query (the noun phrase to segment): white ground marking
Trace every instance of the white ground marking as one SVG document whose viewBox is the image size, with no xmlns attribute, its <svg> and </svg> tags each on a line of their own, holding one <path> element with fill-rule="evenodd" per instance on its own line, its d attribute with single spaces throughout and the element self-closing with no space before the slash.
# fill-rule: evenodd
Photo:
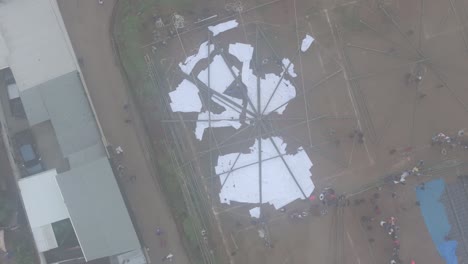
<svg viewBox="0 0 468 264">
<path fill-rule="evenodd" d="M 350 82 L 347 72 L 344 66 L 345 65 L 340 64 L 341 67 L 343 71 L 344 77 L 346 81 L 348 94 L 350 98 L 356 118 L 357 119 L 358 129 L 362 131 L 362 125 L 361 123 L 359 114 L 351 91 Z M 329 17 L 327 9 L 324 9 L 325 14 L 330 28 L 331 29 L 334 41 L 336 47 L 338 47 L 338 43 L 335 37 L 334 30 Z M 375 164 L 375 160 L 371 157 L 366 141 L 364 141 L 364 145 L 369 161 L 371 165 Z M 339 54 L 340 58 L 343 55 Z"/>
<path fill-rule="evenodd" d="M 308 133 L 309 137 L 309 145 L 312 145 L 312 140 L 310 124 L 309 119 L 308 107 L 308 103 L 306 97 L 305 85 L 304 76 L 304 69 L 302 61 L 302 56 L 300 52 L 299 54 L 299 61 L 301 69 L 301 78 L 303 94 L 304 102 L 305 114 L 307 122 Z M 306 35 L 306 36 L 303 40 L 301 46 L 301 51 L 304 52 L 309 49 L 309 48 L 314 41 L 314 40 L 310 35 Z M 297 41 L 299 43 L 298 18 L 297 13 L 296 0 L 294 0 L 295 21 L 295 25 Z"/>
<path fill-rule="evenodd" d="M 353 251 L 354 256 L 356 257 L 357 261 L 358 264 L 361 264 L 361 261 L 354 248 L 354 244 L 352 239 L 349 233 L 350 232 L 345 232 L 347 233 L 347 237 L 350 243 L 351 247 Z"/>
</svg>

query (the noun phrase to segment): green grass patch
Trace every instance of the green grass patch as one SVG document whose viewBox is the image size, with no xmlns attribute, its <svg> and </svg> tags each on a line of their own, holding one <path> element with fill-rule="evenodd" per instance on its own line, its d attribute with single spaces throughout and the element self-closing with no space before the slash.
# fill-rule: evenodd
<svg viewBox="0 0 468 264">
<path fill-rule="evenodd" d="M 185 236 L 186 236 L 193 246 L 197 244 L 197 231 L 194 227 L 194 224 L 191 218 L 188 217 L 184 219 L 183 224 L 183 228 Z"/>
<path fill-rule="evenodd" d="M 138 16 L 126 13 L 129 15 L 124 16 L 121 20 L 116 23 L 120 24 L 117 26 L 118 30 L 115 35 L 118 43 L 122 48 L 120 50 L 120 54 L 123 65 L 132 83 L 136 82 L 146 71 L 146 64 L 141 49 L 139 42 L 140 35 L 139 34 L 139 26 L 140 24 Z"/>
<path fill-rule="evenodd" d="M 14 259 L 16 264 L 29 264 L 36 263 L 35 259 L 36 260 L 34 248 L 32 242 L 32 237 L 28 235 L 27 236 L 27 232 L 23 231 L 17 234 L 19 234 L 19 236 L 15 238 L 13 245 L 13 253 Z"/>
<path fill-rule="evenodd" d="M 155 7 L 159 7 L 170 10 L 175 11 L 186 10 L 190 10 L 193 6 L 195 0 L 141 0 L 132 4 L 135 5 L 135 9 L 136 13 L 144 13 L 155 8 Z"/>
<path fill-rule="evenodd" d="M 172 162 L 167 158 L 161 157 L 158 161 L 158 167 L 159 169 L 161 182 L 164 187 L 164 190 L 169 199 L 169 203 L 171 203 L 171 208 L 176 219 L 181 219 L 182 223 L 184 218 L 187 218 L 187 211 L 180 184 L 176 173 L 172 167 Z"/>
<path fill-rule="evenodd" d="M 138 103 L 143 106 L 147 103 L 155 104 L 160 102 L 154 100 L 166 92 L 160 87 L 154 87 L 159 84 L 154 84 L 148 74 L 148 70 L 144 56 L 144 50 L 140 42 L 142 31 L 143 20 L 146 16 L 141 14 L 151 11 L 155 5 L 168 5 L 172 7 L 177 7 L 180 5 L 188 6 L 193 0 L 141 0 L 138 5 L 128 0 L 120 0 L 114 23 L 113 32 L 122 66 L 130 84 L 130 89 Z M 157 157 L 155 166 L 158 172 L 159 181 L 182 237 L 183 244 L 192 263 L 203 263 L 203 260 L 197 239 L 197 233 L 200 229 L 200 225 L 198 220 L 192 218 L 189 214 L 180 183 L 181 176 L 173 168 L 170 156 L 172 149 L 163 149 L 159 146 L 152 146 L 154 155 Z M 142 109 L 144 120 L 155 120 L 147 115 L 156 114 Z"/>
<path fill-rule="evenodd" d="M 179 10 L 181 9 L 186 10 L 192 7 L 194 0 L 159 0 L 160 4 L 165 7 L 168 8 L 173 8 Z"/>
<path fill-rule="evenodd" d="M 198 256 L 191 261 L 195 264 L 200 264 L 204 263 L 202 260 L 201 254 L 201 250 L 199 247 L 197 239 L 197 235 L 200 231 L 199 226 L 197 223 L 196 219 L 190 217 L 186 217 L 182 223 L 184 235 L 190 243 L 191 249 L 190 247 L 190 251 L 194 252 L 198 252 Z"/>
<path fill-rule="evenodd" d="M 0 193 L 0 225 L 5 226 L 6 226 L 10 223 L 8 223 L 14 212 L 14 207 L 12 199 L 5 193 Z"/>
<path fill-rule="evenodd" d="M 173 167 L 170 159 L 168 158 L 170 149 L 165 149 L 165 155 L 159 152 L 158 159 L 158 169 L 160 182 L 166 197 L 179 230 L 183 238 L 184 246 L 188 252 L 187 252 L 193 263 L 204 263 L 199 246 L 197 238 L 197 232 L 200 232 L 201 226 L 198 220 L 189 215 L 179 179 L 182 176 L 177 174 Z"/>
</svg>

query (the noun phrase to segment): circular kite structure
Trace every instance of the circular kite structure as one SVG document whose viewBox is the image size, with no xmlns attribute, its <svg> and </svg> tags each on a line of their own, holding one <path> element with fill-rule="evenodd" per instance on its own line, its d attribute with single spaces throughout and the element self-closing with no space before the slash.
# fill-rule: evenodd
<svg viewBox="0 0 468 264">
<path fill-rule="evenodd" d="M 278 209 L 298 199 L 307 199 L 315 188 L 310 171 L 313 165 L 305 150 L 301 147 L 286 151 L 287 145 L 272 126 L 272 121 L 282 116 L 290 101 L 298 95 L 291 79 L 297 77 L 293 63 L 289 58 L 259 61 L 256 50 L 252 45 L 243 43 L 233 43 L 223 46 L 212 40 L 219 35 L 240 25 L 234 20 L 208 27 L 214 37 L 201 44 L 196 52 L 178 65 L 184 78 L 170 94 L 172 112 L 197 113 L 196 126 L 194 130 L 195 138 L 200 141 L 213 129 L 232 127 L 237 133 L 248 127 L 255 136 L 254 142 L 247 151 L 241 151 L 217 156 L 217 162 L 213 168 L 220 182 L 219 198 L 221 203 L 229 204 L 235 202 L 263 205 L 269 204 Z M 306 52 L 314 42 L 313 37 L 306 35 L 296 52 Z M 282 70 L 268 73 L 260 71 L 267 63 L 272 63 Z M 259 218 L 261 215 L 260 206 L 250 210 L 251 216 Z M 194 72 L 195 67 L 202 70 Z"/>
</svg>

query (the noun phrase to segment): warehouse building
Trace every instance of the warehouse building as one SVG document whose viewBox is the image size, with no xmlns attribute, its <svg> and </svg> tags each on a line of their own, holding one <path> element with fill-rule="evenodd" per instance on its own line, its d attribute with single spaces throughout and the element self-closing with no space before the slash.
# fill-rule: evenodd
<svg viewBox="0 0 468 264">
<path fill-rule="evenodd" d="M 49 263 L 60 262 L 67 258 L 82 259 L 88 261 L 125 254 L 135 256 L 132 263 L 144 263 L 142 257 L 140 244 L 106 152 L 105 142 L 87 93 L 87 88 L 83 79 L 59 10 L 55 0 L 5 0 L 0 2 L 0 102 L 2 106 L 2 126 L 7 130 L 18 167 L 18 183 L 26 212 L 33 234 L 36 246 L 42 260 Z M 71 256 L 59 256 L 62 245 L 54 231 L 54 224 L 69 220 L 78 244 Z M 116 258 L 128 263 L 128 259 L 122 257 Z"/>
</svg>

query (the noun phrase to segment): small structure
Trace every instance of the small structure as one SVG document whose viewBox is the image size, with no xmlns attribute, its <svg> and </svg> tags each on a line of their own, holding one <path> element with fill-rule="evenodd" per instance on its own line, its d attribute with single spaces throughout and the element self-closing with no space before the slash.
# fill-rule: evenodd
<svg viewBox="0 0 468 264">
<path fill-rule="evenodd" d="M 24 205 L 29 221 L 37 248 L 39 252 L 44 252 L 58 247 L 57 241 L 52 228 L 52 223 L 60 221 L 69 218 L 68 210 L 61 196 L 61 192 L 56 180 L 57 172 L 55 168 L 35 175 L 30 177 L 24 178 L 18 182 Z"/>
<path fill-rule="evenodd" d="M 25 208 L 32 230 L 35 243 L 39 252 L 45 252 L 59 247 L 52 225 L 64 219 L 70 219 L 84 257 L 88 261 L 129 251 L 138 250 L 140 246 L 122 197 L 121 197 L 110 166 L 105 157 L 95 161 L 60 174 L 54 169 L 21 179 L 19 185 Z"/>
</svg>

